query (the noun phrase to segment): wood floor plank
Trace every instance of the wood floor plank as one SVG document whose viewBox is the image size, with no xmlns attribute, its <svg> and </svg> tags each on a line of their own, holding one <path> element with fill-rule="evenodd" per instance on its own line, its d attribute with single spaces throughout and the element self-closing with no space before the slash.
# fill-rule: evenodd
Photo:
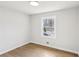
<svg viewBox="0 0 79 59">
<path fill-rule="evenodd" d="M 53 48 L 51 48 L 44 46 L 32 43 L 30 43 L 28 44 L 23 46 L 9 52 L 2 55 L 0 55 L 0 57 L 77 57 L 79 55 L 76 54 L 64 51 Z"/>
</svg>

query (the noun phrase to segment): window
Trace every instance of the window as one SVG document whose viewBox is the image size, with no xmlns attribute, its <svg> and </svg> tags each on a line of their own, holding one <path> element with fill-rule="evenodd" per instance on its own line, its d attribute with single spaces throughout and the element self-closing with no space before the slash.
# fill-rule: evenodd
<svg viewBox="0 0 79 59">
<path fill-rule="evenodd" d="M 42 17 L 42 35 L 46 37 L 56 38 L 56 17 L 54 16 L 50 16 L 48 17 Z"/>
</svg>

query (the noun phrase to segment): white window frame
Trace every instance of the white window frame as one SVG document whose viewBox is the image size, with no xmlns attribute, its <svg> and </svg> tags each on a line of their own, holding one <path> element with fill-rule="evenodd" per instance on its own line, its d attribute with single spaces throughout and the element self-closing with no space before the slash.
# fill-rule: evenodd
<svg viewBox="0 0 79 59">
<path fill-rule="evenodd" d="M 43 37 L 52 38 L 56 38 L 56 16 L 44 16 L 46 17 L 42 17 L 41 22 L 41 34 Z M 51 28 L 54 28 L 54 32 L 53 30 L 50 34 L 50 31 L 48 31 L 48 32 L 50 35 L 47 36 L 43 34 L 45 33 L 44 30 L 44 26 L 45 28 L 44 24 L 44 20 L 46 20 L 47 18 L 47 20 L 52 19 L 53 22 L 54 20 L 54 24 L 52 25 L 55 25 Z M 47 31 L 45 32 L 47 33 Z"/>
</svg>

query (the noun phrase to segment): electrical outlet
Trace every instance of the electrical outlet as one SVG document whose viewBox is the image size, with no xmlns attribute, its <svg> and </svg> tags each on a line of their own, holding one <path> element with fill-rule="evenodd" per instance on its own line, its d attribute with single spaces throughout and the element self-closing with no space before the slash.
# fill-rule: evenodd
<svg viewBox="0 0 79 59">
<path fill-rule="evenodd" d="M 49 42 L 45 42 L 48 44 L 49 44 Z"/>
</svg>

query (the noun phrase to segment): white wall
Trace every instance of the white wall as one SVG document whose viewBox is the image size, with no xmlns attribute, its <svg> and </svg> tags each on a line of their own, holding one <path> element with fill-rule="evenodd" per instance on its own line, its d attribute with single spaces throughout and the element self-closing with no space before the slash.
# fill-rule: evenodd
<svg viewBox="0 0 79 59">
<path fill-rule="evenodd" d="M 79 38 L 77 34 L 79 34 L 79 30 L 78 32 L 79 26 L 79 8 L 72 8 L 58 11 L 45 13 L 39 14 L 34 15 L 30 16 L 32 18 L 29 18 L 29 15 L 27 15 L 23 13 L 8 9 L 4 8 L 0 8 L 0 54 L 1 54 L 13 49 L 28 43 L 30 42 L 44 45 L 51 47 L 59 48 L 64 50 L 73 51 L 75 52 L 76 50 L 76 52 L 79 51 Z M 51 15 L 56 15 L 56 39 L 50 38 L 52 39 L 46 38 L 41 36 L 41 17 L 44 16 L 53 16 Z M 49 42 L 49 44 L 45 43 L 48 42 Z"/>
<path fill-rule="evenodd" d="M 78 15 L 77 24 L 77 47 L 78 49 L 77 50 L 79 55 L 79 7 L 78 9 L 78 13 L 77 11 Z"/>
<path fill-rule="evenodd" d="M 0 54 L 4 53 L 8 51 L 18 47 L 28 43 L 30 38 L 30 37 L 29 33 L 30 35 L 29 30 L 30 32 L 29 28 L 30 30 L 29 16 L 25 14 L 12 10 L 4 8 L 1 8 L 0 6 Z"/>
<path fill-rule="evenodd" d="M 77 31 L 76 33 L 77 29 L 77 25 L 76 27 L 77 23 L 77 9 L 78 9 L 76 6 L 75 8 L 65 9 L 53 12 L 44 13 L 40 14 L 33 15 L 31 16 L 32 22 L 32 42 L 43 45 L 47 45 L 46 46 L 58 48 L 64 50 L 76 52 L 79 50 L 79 48 L 76 42 L 77 42 L 78 38 L 77 37 Z M 46 38 L 41 36 L 41 17 L 46 16 L 53 16 L 51 15 L 56 15 L 56 39 L 50 38 L 52 39 Z M 47 40 L 49 43 L 50 44 L 46 44 Z"/>
<path fill-rule="evenodd" d="M 76 17 L 77 15 L 76 26 L 76 34 L 77 32 L 76 37 L 74 43 L 75 41 L 75 47 L 79 55 L 79 8 L 78 6 L 77 10 L 76 14 L 77 13 Z"/>
</svg>

